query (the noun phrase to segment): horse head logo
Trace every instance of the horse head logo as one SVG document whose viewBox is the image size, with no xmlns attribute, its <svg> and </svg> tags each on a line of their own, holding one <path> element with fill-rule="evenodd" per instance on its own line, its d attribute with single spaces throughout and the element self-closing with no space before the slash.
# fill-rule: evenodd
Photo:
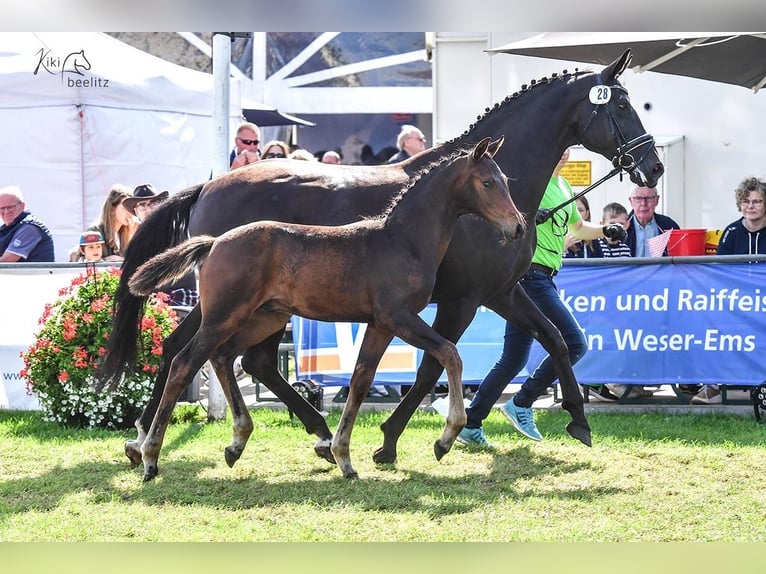
<svg viewBox="0 0 766 574">
<path fill-rule="evenodd" d="M 77 52 L 73 52 L 66 56 L 62 64 L 61 69 L 62 78 L 65 73 L 74 73 L 80 75 L 84 75 L 81 70 L 90 70 L 91 65 L 85 54 L 83 49 Z"/>
</svg>

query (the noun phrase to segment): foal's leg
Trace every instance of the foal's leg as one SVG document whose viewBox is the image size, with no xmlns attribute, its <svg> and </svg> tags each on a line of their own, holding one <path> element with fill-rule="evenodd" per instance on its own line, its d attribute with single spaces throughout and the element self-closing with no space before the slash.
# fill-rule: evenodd
<svg viewBox="0 0 766 574">
<path fill-rule="evenodd" d="M 351 464 L 350 455 L 350 438 L 359 409 L 371 386 L 378 365 L 393 336 L 391 332 L 369 324 L 363 338 L 355 368 L 349 383 L 349 391 L 345 406 L 339 422 L 337 431 L 333 439 L 331 449 L 338 466 L 346 478 L 355 479 L 358 475 Z"/>
<path fill-rule="evenodd" d="M 163 352 L 161 364 L 155 378 L 151 396 L 140 417 L 134 422 L 138 433 L 137 439 L 125 441 L 125 453 L 134 467 L 142 462 L 141 448 L 155 415 L 165 386 L 172 359 L 180 349 L 189 342 L 191 338 L 198 330 L 201 320 L 201 312 L 198 304 L 192 310 L 163 342 Z"/>
<path fill-rule="evenodd" d="M 449 407 L 445 427 L 441 436 L 434 444 L 434 451 L 437 461 L 441 459 L 451 448 L 460 431 L 465 425 L 467 419 L 462 394 L 462 361 L 455 345 L 440 335 L 424 322 L 418 315 L 410 314 L 403 310 L 392 318 L 392 329 L 396 335 L 406 342 L 421 349 L 434 356 L 445 369 L 448 377 Z"/>
<path fill-rule="evenodd" d="M 583 399 L 569 357 L 569 350 L 559 330 L 539 309 L 531 300 L 521 286 L 516 284 L 508 296 L 496 297 L 485 304 L 522 331 L 538 340 L 554 361 L 554 365 L 562 391 L 562 407 L 569 412 L 572 419 L 566 428 L 569 434 L 588 446 L 592 445 L 590 428 L 584 412 Z"/>
<path fill-rule="evenodd" d="M 314 446 L 314 450 L 317 456 L 335 465 L 335 460 L 331 451 L 331 443 L 333 436 L 324 417 L 294 389 L 279 371 L 278 358 L 278 348 L 284 329 L 255 345 L 248 347 L 243 356 L 242 365 L 243 369 L 263 384 L 272 392 L 301 420 L 307 433 L 316 435 L 319 439 Z"/>
<path fill-rule="evenodd" d="M 397 446 L 398 440 L 415 411 L 438 380 L 444 368 L 431 354 L 424 354 L 417 372 L 415 383 L 404 396 L 391 415 L 380 425 L 383 432 L 383 445 L 374 452 L 373 459 L 376 463 L 393 463 L 397 457 Z M 465 298 L 453 301 L 439 301 L 433 327 L 435 331 L 453 343 L 458 341 L 474 317 L 479 303 Z"/>
<path fill-rule="evenodd" d="M 157 475 L 158 471 L 157 461 L 167 427 L 174 407 L 181 393 L 191 381 L 196 373 L 204 364 L 218 345 L 220 340 L 227 337 L 215 336 L 211 337 L 205 330 L 203 325 L 190 342 L 176 355 L 171 364 L 168 380 L 163 393 L 154 419 L 141 448 L 142 458 L 144 465 L 144 482 L 149 481 Z"/>
<path fill-rule="evenodd" d="M 254 428 L 252 420 L 233 371 L 233 363 L 237 351 L 232 352 L 230 348 L 225 344 L 215 351 L 211 357 L 210 361 L 220 382 L 226 381 L 221 386 L 232 414 L 233 426 L 232 443 L 224 449 L 225 459 L 229 467 L 233 467 L 234 463 L 239 459 Z"/>
</svg>

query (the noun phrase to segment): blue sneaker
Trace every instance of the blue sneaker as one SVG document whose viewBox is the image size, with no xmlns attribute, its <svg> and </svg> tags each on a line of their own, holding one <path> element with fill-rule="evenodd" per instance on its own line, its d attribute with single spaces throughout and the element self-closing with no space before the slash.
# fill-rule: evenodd
<svg viewBox="0 0 766 574">
<path fill-rule="evenodd" d="M 541 441 L 543 438 L 536 426 L 534 420 L 533 410 L 528 407 L 518 407 L 511 398 L 500 408 L 503 414 L 515 428 L 519 432 L 529 438 L 536 441 Z"/>
<path fill-rule="evenodd" d="M 483 428 L 468 428 L 464 427 L 460 432 L 456 440 L 462 444 L 470 446 L 475 445 L 483 447 L 492 447 L 491 443 L 488 442 L 483 432 Z"/>
</svg>

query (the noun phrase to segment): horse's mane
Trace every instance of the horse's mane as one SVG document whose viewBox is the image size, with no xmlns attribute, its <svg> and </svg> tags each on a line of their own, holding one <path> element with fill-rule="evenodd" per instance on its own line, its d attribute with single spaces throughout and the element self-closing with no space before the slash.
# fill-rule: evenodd
<svg viewBox="0 0 766 574">
<path fill-rule="evenodd" d="M 485 108 L 485 112 L 477 117 L 475 122 L 471 124 L 463 133 L 454 139 L 458 141 L 462 140 L 469 136 L 473 130 L 477 128 L 481 123 L 485 123 L 494 115 L 502 112 L 516 101 L 530 93 L 536 88 L 556 82 L 568 83 L 577 79 L 582 76 L 597 72 L 589 69 L 583 70 L 575 69 L 574 73 L 564 69 L 560 74 L 556 73 L 552 73 L 550 77 L 543 77 L 537 80 L 533 79 L 527 84 L 523 84 L 519 91 L 507 96 L 501 101 L 496 103 L 491 107 Z"/>
<path fill-rule="evenodd" d="M 412 167 L 415 167 L 407 181 L 396 195 L 392 197 L 387 206 L 380 215 L 375 216 L 371 219 L 383 219 L 387 217 L 408 191 L 414 187 L 422 178 L 426 176 L 438 167 L 467 154 L 473 149 L 473 145 L 466 142 L 461 142 L 456 139 L 452 139 L 435 147 L 431 148 L 424 153 L 417 156 L 417 167 L 414 161 Z"/>
<path fill-rule="evenodd" d="M 399 193 L 391 199 L 384 211 L 379 215 L 370 217 L 369 219 L 378 219 L 387 217 L 391 211 L 407 192 L 421 179 L 435 168 L 441 165 L 469 152 L 476 143 L 467 139 L 479 125 L 488 121 L 496 114 L 502 113 L 515 102 L 530 93 L 536 88 L 556 82 L 568 83 L 574 81 L 582 76 L 597 73 L 591 69 L 581 70 L 575 68 L 573 73 L 565 69 L 560 73 L 552 73 L 550 77 L 543 77 L 537 80 L 533 79 L 527 84 L 523 84 L 519 91 L 507 96 L 501 101 L 486 109 L 462 134 L 413 157 L 406 169 L 411 174 L 408 182 L 403 185 Z"/>
</svg>

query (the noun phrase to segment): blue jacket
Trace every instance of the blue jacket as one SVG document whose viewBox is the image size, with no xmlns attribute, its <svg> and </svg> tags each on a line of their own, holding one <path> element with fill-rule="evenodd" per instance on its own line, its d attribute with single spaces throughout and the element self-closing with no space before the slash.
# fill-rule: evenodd
<svg viewBox="0 0 766 574">
<path fill-rule="evenodd" d="M 11 224 L 0 226 L 0 254 L 4 253 L 10 244 L 16 232 L 24 226 L 28 225 L 32 225 L 38 228 L 42 234 L 42 238 L 32 250 L 26 259 L 21 260 L 28 262 L 52 262 L 55 260 L 53 239 L 50 231 L 44 223 L 27 211 L 23 211 Z"/>
<path fill-rule="evenodd" d="M 627 235 L 625 242 L 630 248 L 631 256 L 635 258 L 636 250 L 636 233 L 635 229 L 636 221 L 632 210 L 627 217 L 630 222 L 630 226 L 627 229 Z M 661 232 L 667 231 L 671 229 L 680 229 L 680 226 L 671 218 L 661 214 L 655 213 L 654 218 Z M 663 255 L 667 256 L 667 248 L 663 254 Z"/>
<path fill-rule="evenodd" d="M 766 254 L 766 227 L 760 229 L 751 233 L 743 224 L 743 218 L 740 219 L 728 225 L 723 232 L 718 245 L 717 250 L 717 255 L 742 254 Z"/>
</svg>

